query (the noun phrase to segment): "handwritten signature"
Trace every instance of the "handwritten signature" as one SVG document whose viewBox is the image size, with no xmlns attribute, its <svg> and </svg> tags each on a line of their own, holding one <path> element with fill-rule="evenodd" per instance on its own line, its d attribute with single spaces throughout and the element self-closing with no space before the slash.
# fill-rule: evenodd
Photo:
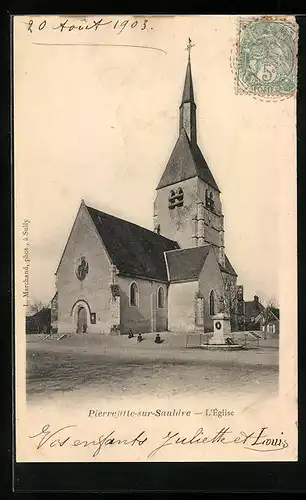
<svg viewBox="0 0 306 500">
<path fill-rule="evenodd" d="M 177 445 L 214 444 L 231 445 L 229 444 L 242 445 L 246 449 L 259 452 L 279 451 L 289 447 L 288 441 L 283 436 L 283 431 L 279 437 L 272 437 L 267 432 L 269 427 L 263 427 L 258 431 L 253 431 L 249 433 L 241 430 L 237 435 L 232 431 L 230 427 L 224 427 L 211 437 L 206 435 L 203 427 L 200 428 L 190 436 L 184 436 L 177 432 L 169 431 L 166 435 L 162 437 L 159 445 L 148 453 L 147 458 L 151 458 L 155 456 L 163 449 L 168 446 Z M 114 445 L 135 446 L 142 446 L 149 441 L 144 429 L 134 437 L 130 438 L 117 438 L 115 429 L 107 434 L 102 434 L 92 440 L 78 439 L 72 436 L 72 429 L 78 427 L 75 425 L 69 425 L 53 430 L 50 424 L 45 424 L 37 434 L 29 436 L 29 438 L 35 440 L 35 446 L 37 450 L 44 447 L 55 448 L 62 448 L 65 446 L 87 448 L 93 450 L 93 457 L 97 457 L 100 453 L 103 447 Z"/>
<path fill-rule="evenodd" d="M 163 440 L 161 444 L 149 453 L 148 458 L 152 457 L 164 447 L 175 444 L 187 445 L 200 444 L 217 444 L 219 443 L 224 445 L 235 444 L 244 445 L 244 448 L 247 449 L 260 452 L 275 451 L 283 450 L 289 446 L 288 441 L 282 438 L 284 437 L 272 438 L 264 434 L 268 427 L 262 427 L 260 431 L 248 433 L 241 430 L 237 436 L 232 432 L 230 427 L 224 427 L 220 430 L 212 437 L 206 436 L 203 428 L 201 427 L 193 434 L 192 438 L 180 436 L 179 432 L 172 433 L 170 430 L 167 435 L 162 438 Z"/>
</svg>

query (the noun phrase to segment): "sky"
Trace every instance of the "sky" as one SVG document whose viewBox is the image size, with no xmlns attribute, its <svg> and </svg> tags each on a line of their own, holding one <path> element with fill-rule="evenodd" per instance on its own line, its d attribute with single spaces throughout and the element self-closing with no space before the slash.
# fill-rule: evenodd
<svg viewBox="0 0 306 500">
<path fill-rule="evenodd" d="M 281 235 L 285 230 L 283 212 L 285 196 L 294 197 L 295 171 L 295 98 L 270 101 L 235 92 L 235 65 L 233 58 L 237 36 L 237 19 L 233 16 L 162 17 L 134 18 L 126 17 L 103 17 L 110 23 L 97 30 L 54 30 L 65 18 L 47 17 L 46 26 L 40 30 L 36 27 L 46 18 L 34 19 L 31 33 L 28 29 L 29 18 L 16 18 L 15 23 L 15 172 L 16 242 L 21 245 L 22 220 L 29 219 L 29 290 L 31 300 L 49 302 L 55 291 L 55 272 L 82 199 L 89 205 L 148 228 L 153 229 L 153 205 L 156 187 L 178 136 L 179 107 L 182 94 L 187 58 L 186 46 L 189 36 L 195 44 L 191 56 L 197 115 L 198 143 L 220 188 L 225 222 L 225 242 L 226 252 L 239 275 L 238 282 L 244 285 L 245 299 L 251 299 L 255 293 L 265 300 L 279 297 Z M 74 17 L 68 21 L 83 26 L 93 21 Z M 149 46 L 160 50 L 129 47 L 125 45 Z M 120 34 L 123 20 L 128 20 Z"/>
</svg>

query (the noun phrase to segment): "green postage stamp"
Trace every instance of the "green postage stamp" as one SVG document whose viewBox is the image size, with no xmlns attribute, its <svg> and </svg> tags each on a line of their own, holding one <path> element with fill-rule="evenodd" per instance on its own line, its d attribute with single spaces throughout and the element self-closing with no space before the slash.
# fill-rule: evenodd
<svg viewBox="0 0 306 500">
<path fill-rule="evenodd" d="M 238 41 L 236 59 L 236 89 L 237 93 L 244 93 L 255 96 L 268 97 L 289 97 L 295 93 L 297 81 L 297 48 L 298 28 L 296 23 L 291 22 L 281 19 L 262 18 L 249 20 L 245 19 L 239 21 Z"/>
</svg>

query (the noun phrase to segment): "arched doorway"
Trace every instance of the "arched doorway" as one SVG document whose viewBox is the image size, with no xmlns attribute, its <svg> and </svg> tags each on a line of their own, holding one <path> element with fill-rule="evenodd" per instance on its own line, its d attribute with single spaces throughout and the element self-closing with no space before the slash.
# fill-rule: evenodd
<svg viewBox="0 0 306 500">
<path fill-rule="evenodd" d="M 87 329 L 87 313 L 85 308 L 81 306 L 78 310 L 77 317 L 77 333 L 86 333 Z"/>
</svg>

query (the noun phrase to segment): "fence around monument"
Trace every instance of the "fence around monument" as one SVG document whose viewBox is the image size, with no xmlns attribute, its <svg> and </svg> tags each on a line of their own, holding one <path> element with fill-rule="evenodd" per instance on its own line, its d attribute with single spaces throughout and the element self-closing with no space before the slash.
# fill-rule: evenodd
<svg viewBox="0 0 306 500">
<path fill-rule="evenodd" d="M 250 332 L 232 332 L 229 336 L 233 341 L 246 349 L 257 349 L 264 346 L 265 342 L 263 338 L 256 332 L 248 331 Z M 186 339 L 185 348 L 199 348 L 203 345 L 208 345 L 213 335 L 212 331 L 211 333 L 191 333 L 186 335 Z"/>
</svg>

